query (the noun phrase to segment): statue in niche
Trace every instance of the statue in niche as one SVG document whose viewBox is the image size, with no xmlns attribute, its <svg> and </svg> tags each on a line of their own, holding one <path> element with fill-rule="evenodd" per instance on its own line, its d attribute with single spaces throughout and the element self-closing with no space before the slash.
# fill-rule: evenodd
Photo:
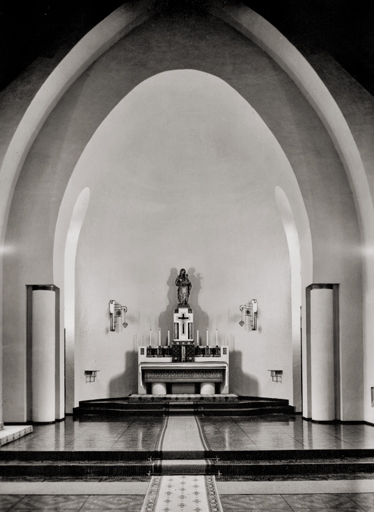
<svg viewBox="0 0 374 512">
<path fill-rule="evenodd" d="M 181 269 L 179 274 L 174 284 L 177 286 L 177 291 L 179 306 L 189 306 L 188 302 L 191 288 L 192 286 L 185 269 Z"/>
</svg>

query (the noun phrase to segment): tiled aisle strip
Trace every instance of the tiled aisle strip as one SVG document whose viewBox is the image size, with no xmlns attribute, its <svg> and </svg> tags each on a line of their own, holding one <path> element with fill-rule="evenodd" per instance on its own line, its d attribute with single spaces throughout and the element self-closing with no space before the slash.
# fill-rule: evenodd
<svg viewBox="0 0 374 512">
<path fill-rule="evenodd" d="M 164 476 L 153 476 L 142 508 L 142 512 L 222 512 L 222 508 L 217 490 L 214 476 L 172 474 Z M 197 417 L 190 416 L 169 416 L 162 433 L 158 447 L 166 455 L 168 451 L 204 451 L 208 449 Z M 179 461 L 180 468 L 183 472 L 183 465 L 187 466 L 189 462 L 194 464 L 198 461 Z M 168 464 L 167 460 L 161 462 Z"/>
<path fill-rule="evenodd" d="M 152 477 L 152 479 L 141 512 L 176 512 L 180 511 L 187 512 L 223 512 L 216 486 L 214 476 L 175 475 L 160 477 Z"/>
</svg>

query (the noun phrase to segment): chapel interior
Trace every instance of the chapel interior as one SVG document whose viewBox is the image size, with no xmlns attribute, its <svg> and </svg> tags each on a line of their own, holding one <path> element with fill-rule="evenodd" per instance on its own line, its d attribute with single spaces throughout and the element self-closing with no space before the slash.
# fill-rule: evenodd
<svg viewBox="0 0 374 512">
<path fill-rule="evenodd" d="M 280 510 L 374 510 L 374 314 L 374 64 L 373 7 L 349 0 L 319 0 L 272 2 L 224 0 L 111 0 L 96 6 L 84 0 L 48 2 L 40 0 L 24 7 L 6 0 L 0 8 L 0 284 L 0 510 L 126 510 L 142 512 Z"/>
</svg>

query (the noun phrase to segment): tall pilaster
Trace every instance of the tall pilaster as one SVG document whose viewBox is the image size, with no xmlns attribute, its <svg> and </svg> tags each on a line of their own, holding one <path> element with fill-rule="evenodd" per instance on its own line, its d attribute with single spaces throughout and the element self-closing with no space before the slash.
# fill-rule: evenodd
<svg viewBox="0 0 374 512">
<path fill-rule="evenodd" d="M 331 421 L 340 418 L 340 369 L 339 346 L 338 299 L 338 285 L 332 284 L 315 284 L 308 287 L 307 292 L 307 377 L 309 410 L 307 416 L 316 421 Z"/>
<path fill-rule="evenodd" d="M 59 401 L 58 392 L 59 386 L 59 288 L 53 285 L 27 285 L 28 324 L 27 329 L 27 385 L 28 419 L 35 422 L 53 422 L 56 418 L 56 397 Z"/>
</svg>

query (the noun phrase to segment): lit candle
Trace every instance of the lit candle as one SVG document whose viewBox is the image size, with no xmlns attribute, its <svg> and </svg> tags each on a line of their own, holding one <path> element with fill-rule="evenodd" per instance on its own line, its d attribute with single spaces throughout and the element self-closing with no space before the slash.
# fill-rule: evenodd
<svg viewBox="0 0 374 512">
<path fill-rule="evenodd" d="M 159 329 L 159 346 L 161 346 L 161 329 Z"/>
<path fill-rule="evenodd" d="M 197 330 L 197 344 L 200 345 L 199 334 L 199 330 Z"/>
<path fill-rule="evenodd" d="M 170 346 L 170 330 L 168 330 L 168 346 Z"/>
<path fill-rule="evenodd" d="M 216 346 L 218 346 L 218 329 L 216 329 Z"/>
<path fill-rule="evenodd" d="M 206 335 L 206 345 L 209 346 L 209 332 L 207 328 Z"/>
<path fill-rule="evenodd" d="M 150 328 L 150 338 L 149 343 L 151 347 L 152 341 L 152 331 Z"/>
</svg>

